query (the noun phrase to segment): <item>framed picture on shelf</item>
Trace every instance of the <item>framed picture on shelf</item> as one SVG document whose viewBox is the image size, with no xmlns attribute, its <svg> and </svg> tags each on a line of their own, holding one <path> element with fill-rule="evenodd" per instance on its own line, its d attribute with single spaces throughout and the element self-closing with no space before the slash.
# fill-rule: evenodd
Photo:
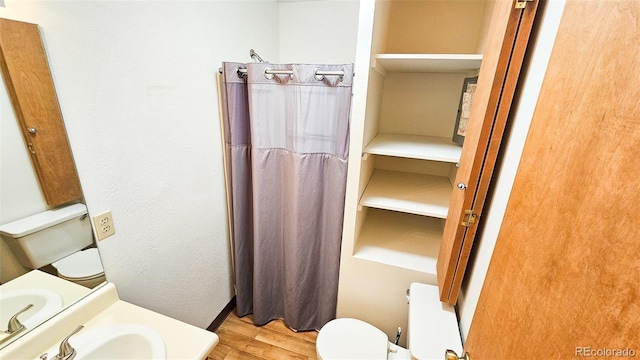
<svg viewBox="0 0 640 360">
<path fill-rule="evenodd" d="M 453 142 L 462 146 L 465 138 L 468 122 L 470 115 L 473 98 L 476 88 L 478 76 L 466 78 L 465 77 L 463 85 L 454 129 L 453 138 L 452 137 Z"/>
</svg>

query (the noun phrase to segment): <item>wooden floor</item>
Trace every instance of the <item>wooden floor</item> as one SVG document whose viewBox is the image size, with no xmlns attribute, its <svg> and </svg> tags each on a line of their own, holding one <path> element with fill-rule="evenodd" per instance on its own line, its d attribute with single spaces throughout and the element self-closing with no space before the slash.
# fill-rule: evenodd
<svg viewBox="0 0 640 360">
<path fill-rule="evenodd" d="M 285 326 L 283 320 L 275 320 L 261 327 L 255 326 L 252 321 L 251 315 L 239 318 L 232 312 L 216 332 L 220 339 L 219 343 L 209 355 L 207 360 L 234 360 L 238 359 L 247 360 L 263 359 L 272 360 L 302 359 L 307 360 L 316 359 L 315 343 L 318 333 L 314 331 L 296 333 Z"/>
</svg>

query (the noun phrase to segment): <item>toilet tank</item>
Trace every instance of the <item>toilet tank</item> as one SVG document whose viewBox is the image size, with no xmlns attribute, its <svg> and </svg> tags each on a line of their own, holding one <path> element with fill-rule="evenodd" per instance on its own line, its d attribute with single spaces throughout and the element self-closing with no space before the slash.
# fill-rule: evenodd
<svg viewBox="0 0 640 360">
<path fill-rule="evenodd" d="M 86 247 L 93 244 L 93 236 L 90 221 L 87 215 L 86 204 L 74 204 L 68 206 L 46 211 L 21 219 L 0 226 L 0 234 L 14 253 L 23 266 L 34 269 L 50 264 Z"/>
<path fill-rule="evenodd" d="M 407 336 L 409 350 L 413 359 L 443 359 L 446 349 L 454 350 L 458 354 L 462 354 L 462 345 L 457 318 L 454 307 L 440 301 L 438 287 L 434 285 L 412 283 L 410 287 L 409 318 Z"/>
</svg>

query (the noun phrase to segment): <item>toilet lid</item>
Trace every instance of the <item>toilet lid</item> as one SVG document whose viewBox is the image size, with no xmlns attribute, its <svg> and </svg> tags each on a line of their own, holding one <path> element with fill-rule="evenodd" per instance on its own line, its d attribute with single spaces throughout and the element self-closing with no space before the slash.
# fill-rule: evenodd
<svg viewBox="0 0 640 360">
<path fill-rule="evenodd" d="M 74 253 L 52 264 L 57 270 L 60 275 L 67 278 L 73 278 L 77 279 L 81 278 L 94 277 L 99 274 L 103 273 L 103 269 L 97 248 L 91 248 Z"/>
<path fill-rule="evenodd" d="M 341 318 L 330 321 L 319 332 L 316 342 L 316 347 L 318 354 L 323 360 L 342 359 L 355 359 L 382 360 L 387 359 L 388 338 L 385 333 L 373 326 L 360 320 L 348 318 Z"/>
</svg>

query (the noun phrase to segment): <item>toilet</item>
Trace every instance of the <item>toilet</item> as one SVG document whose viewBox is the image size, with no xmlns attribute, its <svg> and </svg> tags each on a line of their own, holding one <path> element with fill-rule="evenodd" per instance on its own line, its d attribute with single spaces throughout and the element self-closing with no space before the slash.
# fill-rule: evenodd
<svg viewBox="0 0 640 360">
<path fill-rule="evenodd" d="M 55 209 L 46 211 L 9 223 L 0 226 L 0 234 L 14 253 L 22 265 L 28 268 L 37 269 L 50 264 L 56 271 L 59 277 L 86 287 L 92 288 L 106 280 L 98 252 L 93 243 L 92 228 L 88 218 L 86 204 L 74 204 Z"/>
<path fill-rule="evenodd" d="M 462 355 L 462 345 L 455 310 L 453 306 L 440 302 L 437 286 L 412 282 L 410 286 L 409 319 L 407 333 L 407 349 L 398 346 L 393 343 L 389 342 L 386 334 L 372 325 L 358 319 L 346 318 L 341 318 L 333 320 L 324 325 L 318 335 L 316 342 L 317 357 L 321 360 L 356 359 L 378 360 L 413 359 L 421 360 L 432 359 L 444 359 L 446 350 L 450 349 Z"/>
<path fill-rule="evenodd" d="M 106 280 L 97 248 L 93 247 L 72 254 L 62 259 L 51 264 L 56 269 L 58 277 L 84 286 L 90 288 L 94 287 Z"/>
</svg>

